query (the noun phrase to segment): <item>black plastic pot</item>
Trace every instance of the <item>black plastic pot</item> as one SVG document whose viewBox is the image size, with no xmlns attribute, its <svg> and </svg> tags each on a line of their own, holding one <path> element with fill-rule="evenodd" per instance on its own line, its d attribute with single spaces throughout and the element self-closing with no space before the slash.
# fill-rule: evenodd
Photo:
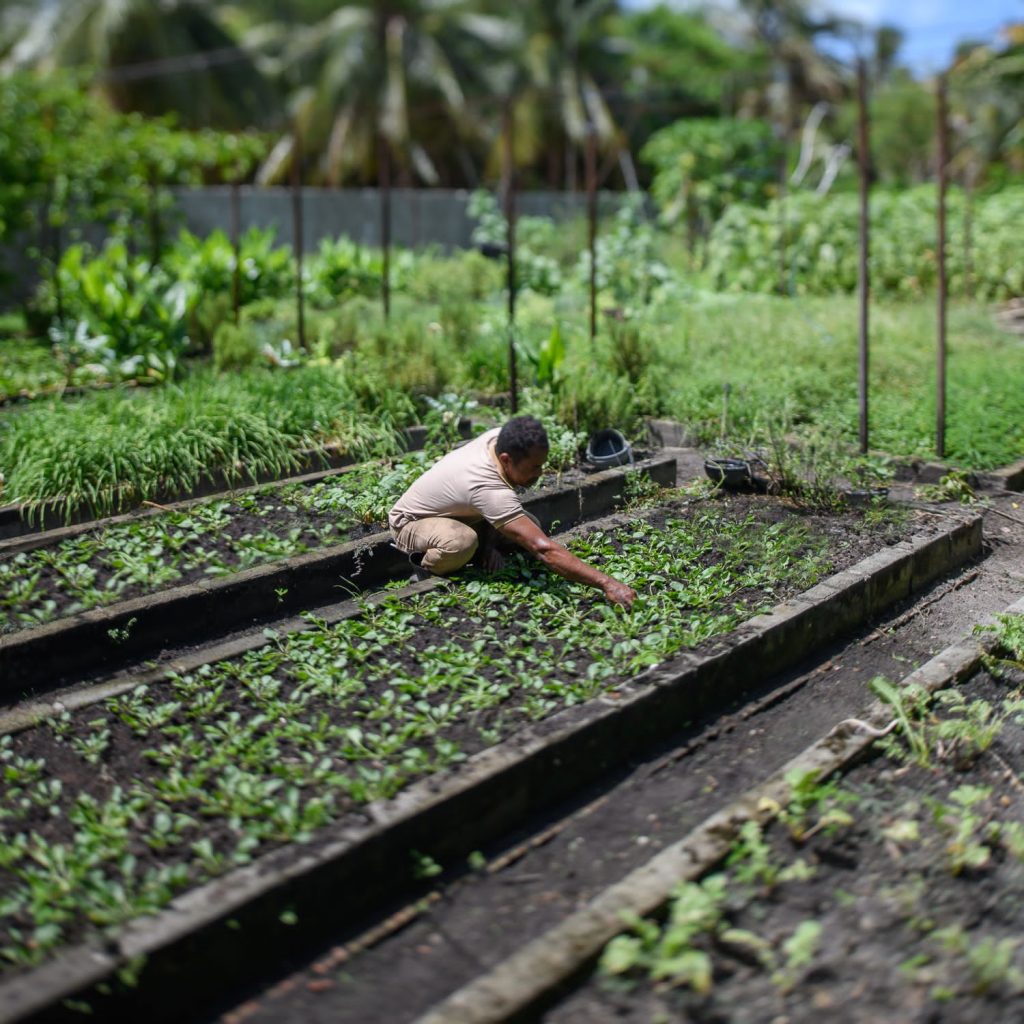
<svg viewBox="0 0 1024 1024">
<path fill-rule="evenodd" d="M 752 480 L 750 467 L 747 461 L 738 459 L 722 458 L 710 458 L 705 460 L 704 465 L 706 475 L 713 482 L 728 489 L 737 489 L 751 486 Z"/>
<path fill-rule="evenodd" d="M 878 488 L 856 489 L 844 493 L 844 497 L 847 504 L 854 506 L 866 506 L 871 504 L 876 501 L 880 501 L 886 499 L 889 493 L 889 487 L 876 487 Z"/>
<path fill-rule="evenodd" d="M 599 468 L 605 469 L 633 463 L 634 459 L 631 447 L 624 437 L 619 431 L 609 428 L 595 433 L 589 440 L 585 454 L 586 461 Z"/>
</svg>

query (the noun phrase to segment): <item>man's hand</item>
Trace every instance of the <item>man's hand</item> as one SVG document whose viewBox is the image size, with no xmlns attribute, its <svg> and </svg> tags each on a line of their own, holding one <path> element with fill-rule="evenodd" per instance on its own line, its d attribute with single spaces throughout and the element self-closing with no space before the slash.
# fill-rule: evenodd
<svg viewBox="0 0 1024 1024">
<path fill-rule="evenodd" d="M 637 596 L 636 592 L 629 586 L 614 579 L 610 579 L 602 588 L 605 596 L 610 603 L 622 605 L 627 609 L 631 608 Z"/>
</svg>

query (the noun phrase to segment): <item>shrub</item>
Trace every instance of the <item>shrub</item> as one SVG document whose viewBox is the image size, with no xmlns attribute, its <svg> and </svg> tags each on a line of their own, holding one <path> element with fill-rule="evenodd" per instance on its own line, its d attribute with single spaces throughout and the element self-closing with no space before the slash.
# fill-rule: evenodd
<svg viewBox="0 0 1024 1024">
<path fill-rule="evenodd" d="M 852 292 L 856 289 L 858 257 L 858 205 L 855 195 L 794 195 L 786 201 L 783 218 L 776 202 L 763 209 L 746 206 L 732 206 L 715 226 L 709 242 L 707 270 L 716 288 L 732 291 L 772 292 L 779 285 L 780 249 L 785 235 L 788 292 L 821 295 Z M 916 297 L 934 286 L 936 279 L 936 190 L 931 185 L 902 192 L 876 192 L 871 199 L 871 284 L 874 294 Z M 1015 224 L 1024 216 L 1024 189 L 1015 188 L 975 200 L 971 289 L 979 299 L 1000 299 L 1024 293 L 1024 272 L 1018 258 Z M 965 206 L 963 194 L 955 189 L 949 195 L 947 265 L 951 294 L 963 294 L 968 287 L 965 253 Z"/>
<path fill-rule="evenodd" d="M 260 346 L 253 334 L 244 331 L 232 323 L 225 322 L 218 327 L 213 337 L 212 348 L 215 368 L 219 371 L 231 369 L 244 369 L 257 363 L 261 356 Z"/>
<path fill-rule="evenodd" d="M 164 255 L 163 264 L 169 272 L 184 281 L 193 283 L 201 295 L 213 293 L 233 295 L 235 255 L 232 243 L 223 231 L 215 230 L 203 240 L 185 230 L 181 232 L 176 242 Z M 294 287 L 295 267 L 291 246 L 274 247 L 275 230 L 252 227 L 239 238 L 240 269 L 239 278 L 239 303 L 245 305 L 258 299 L 284 296 Z"/>
<path fill-rule="evenodd" d="M 68 365 L 100 364 L 113 376 L 128 377 L 146 375 L 163 379 L 173 375 L 189 340 L 187 332 L 188 317 L 196 299 L 195 288 L 186 282 L 173 281 L 165 271 L 141 258 L 131 258 L 124 243 L 111 240 L 100 255 L 91 258 L 81 244 L 66 249 L 57 271 L 62 295 L 63 318 L 51 326 L 50 336 Z M 39 304 L 55 309 L 55 294 L 50 284 L 41 286 Z"/>
<path fill-rule="evenodd" d="M 680 120 L 652 135 L 641 152 L 641 158 L 654 167 L 651 191 L 662 212 L 663 221 L 668 225 L 685 224 L 692 233 L 705 233 L 730 204 L 741 203 L 760 206 L 776 193 L 782 147 L 766 122 L 719 118 Z"/>
</svg>

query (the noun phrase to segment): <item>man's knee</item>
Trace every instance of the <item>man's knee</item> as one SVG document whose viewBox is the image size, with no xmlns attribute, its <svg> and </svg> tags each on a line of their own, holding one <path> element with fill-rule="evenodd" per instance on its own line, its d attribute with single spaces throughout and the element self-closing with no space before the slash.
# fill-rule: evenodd
<svg viewBox="0 0 1024 1024">
<path fill-rule="evenodd" d="M 477 549 L 479 541 L 476 531 L 465 524 L 453 520 L 448 526 L 437 531 L 430 546 L 424 553 L 421 563 L 422 567 L 436 574 L 443 575 L 457 570 L 470 561 Z"/>
</svg>

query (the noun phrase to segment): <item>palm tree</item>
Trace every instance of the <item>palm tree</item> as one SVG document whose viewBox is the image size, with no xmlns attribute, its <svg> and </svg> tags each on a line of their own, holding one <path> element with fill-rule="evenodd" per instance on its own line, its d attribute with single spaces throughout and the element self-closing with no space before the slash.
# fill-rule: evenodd
<svg viewBox="0 0 1024 1024">
<path fill-rule="evenodd" d="M 479 134 L 483 116 L 480 99 L 495 95 L 500 67 L 521 39 L 514 25 L 505 19 L 480 13 L 468 0 L 353 0 L 314 25 L 295 31 L 284 50 L 284 82 L 292 89 L 294 126 L 279 142 L 259 174 L 262 182 L 280 181 L 296 155 L 296 130 L 301 131 L 303 151 L 320 155 L 316 176 L 333 185 L 348 177 L 372 180 L 382 139 L 398 163 L 401 175 L 431 183 L 462 176 L 472 168 L 469 148 Z"/>
<path fill-rule="evenodd" d="M 746 35 L 756 43 L 766 48 L 771 58 L 776 79 L 764 96 L 788 136 L 796 128 L 803 111 L 819 102 L 835 103 L 849 92 L 848 74 L 840 61 L 819 48 L 818 43 L 827 37 L 856 38 L 862 32 L 861 26 L 851 20 L 826 14 L 815 15 L 808 0 L 739 0 L 737 11 Z"/>
<path fill-rule="evenodd" d="M 985 45 L 964 46 L 957 58 L 950 77 L 953 108 L 953 125 L 959 146 L 953 159 L 954 171 L 959 171 L 969 187 L 981 179 L 986 169 L 999 160 L 1020 163 L 1021 149 L 1024 144 L 1024 26 L 1007 29 L 1009 44 L 998 52 Z"/>
<path fill-rule="evenodd" d="M 7 51 L 0 72 L 30 67 L 45 71 L 57 68 L 96 68 L 96 84 L 117 109 L 152 114 L 175 112 L 190 126 L 215 125 L 231 129 L 264 123 L 275 106 L 275 95 L 250 54 L 238 46 L 201 0 L 45 0 L 24 26 L 17 43 Z"/>
<path fill-rule="evenodd" d="M 575 186 L 577 155 L 593 132 L 599 150 L 610 154 L 621 150 L 625 138 L 606 100 L 609 85 L 624 80 L 623 47 L 610 30 L 610 20 L 617 12 L 616 0 L 553 0 L 529 5 L 523 12 L 526 43 L 509 89 L 515 98 L 517 134 L 517 163 L 534 163 L 546 150 L 549 160 L 549 176 L 556 181 L 560 152 L 564 154 L 565 181 L 570 189 Z"/>
</svg>

